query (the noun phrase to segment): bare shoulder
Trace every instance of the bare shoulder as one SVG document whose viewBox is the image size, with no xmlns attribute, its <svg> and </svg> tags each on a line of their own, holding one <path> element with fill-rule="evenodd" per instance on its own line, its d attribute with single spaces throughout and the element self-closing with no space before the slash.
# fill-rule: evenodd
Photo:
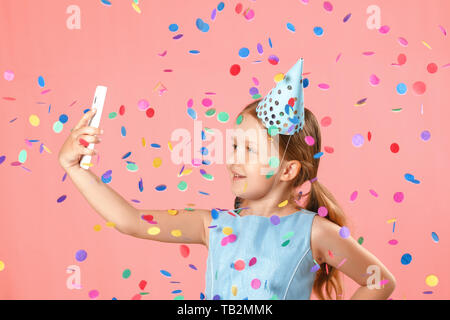
<svg viewBox="0 0 450 320">
<path fill-rule="evenodd" d="M 311 249 L 314 260 L 320 264 L 325 261 L 324 256 L 326 253 L 327 255 L 326 248 L 320 245 L 327 242 L 323 241 L 326 236 L 330 234 L 330 231 L 334 231 L 339 230 L 340 227 L 336 224 L 329 220 L 316 214 L 313 220 L 311 231 Z"/>
</svg>

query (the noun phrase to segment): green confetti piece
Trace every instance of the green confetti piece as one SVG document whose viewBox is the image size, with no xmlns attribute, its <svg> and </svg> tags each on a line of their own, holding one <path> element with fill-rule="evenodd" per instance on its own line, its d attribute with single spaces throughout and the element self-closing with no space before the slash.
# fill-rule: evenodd
<svg viewBox="0 0 450 320">
<path fill-rule="evenodd" d="M 241 124 L 243 120 L 243 116 L 241 115 L 240 114 L 236 120 L 236 123 L 237 125 Z"/>
<path fill-rule="evenodd" d="M 122 277 L 125 279 L 129 278 L 131 274 L 131 271 L 129 269 L 125 269 L 122 274 Z"/>
<path fill-rule="evenodd" d="M 117 112 L 111 112 L 108 114 L 108 118 L 111 119 L 115 119 L 117 116 Z"/>
<path fill-rule="evenodd" d="M 364 240 L 364 238 L 363 237 L 359 237 L 358 242 L 361 246 Z"/>
<path fill-rule="evenodd" d="M 224 123 L 228 121 L 229 119 L 229 114 L 226 112 L 220 112 L 219 114 L 218 112 L 217 118 L 219 122 L 223 122 Z"/>
<path fill-rule="evenodd" d="M 286 240 L 286 241 L 282 243 L 283 248 L 284 247 L 288 245 L 290 241 L 291 240 Z"/>
<path fill-rule="evenodd" d="M 177 186 L 177 188 L 181 191 L 185 191 L 187 188 L 187 183 L 184 181 L 180 181 Z"/>
<path fill-rule="evenodd" d="M 205 114 L 208 118 L 209 117 L 213 116 L 216 112 L 216 109 L 215 108 L 211 108 L 209 109 L 205 112 Z"/>
</svg>

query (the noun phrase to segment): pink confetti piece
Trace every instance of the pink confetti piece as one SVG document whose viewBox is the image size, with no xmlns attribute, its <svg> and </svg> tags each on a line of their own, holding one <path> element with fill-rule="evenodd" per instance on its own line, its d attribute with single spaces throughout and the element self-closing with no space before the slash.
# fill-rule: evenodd
<svg viewBox="0 0 450 320">
<path fill-rule="evenodd" d="M 340 267 L 346 262 L 347 258 L 344 258 L 339 264 L 337 267 L 338 269 Z"/>
<path fill-rule="evenodd" d="M 167 50 L 166 50 L 161 54 L 157 54 L 162 57 L 166 55 L 167 54 Z"/>
<path fill-rule="evenodd" d="M 439 27 L 442 32 L 446 37 L 447 34 L 445 28 L 440 25 L 439 26 Z"/>
<path fill-rule="evenodd" d="M 45 94 L 51 91 L 51 89 L 47 89 L 43 91 L 42 90 L 41 94 Z"/>
<path fill-rule="evenodd" d="M 399 37 L 398 40 L 399 44 L 405 47 L 409 46 L 408 45 L 408 42 L 405 38 L 401 37 Z"/>
<path fill-rule="evenodd" d="M 323 90 L 327 90 L 331 87 L 327 84 L 325 83 L 322 83 L 318 84 L 318 87 Z"/>
<path fill-rule="evenodd" d="M 387 34 L 389 32 L 390 28 L 389 26 L 385 25 L 383 27 L 382 25 L 379 29 L 379 32 L 383 34 Z"/>
<path fill-rule="evenodd" d="M 341 53 L 339 53 L 336 59 L 336 62 L 338 62 L 341 56 Z"/>
<path fill-rule="evenodd" d="M 373 86 L 376 86 L 380 83 L 380 79 L 374 74 L 372 74 L 369 79 L 369 83 Z"/>
<path fill-rule="evenodd" d="M 371 51 L 367 51 L 369 52 L 363 52 L 362 54 L 366 56 L 370 56 L 375 54 L 375 52 Z"/>
</svg>

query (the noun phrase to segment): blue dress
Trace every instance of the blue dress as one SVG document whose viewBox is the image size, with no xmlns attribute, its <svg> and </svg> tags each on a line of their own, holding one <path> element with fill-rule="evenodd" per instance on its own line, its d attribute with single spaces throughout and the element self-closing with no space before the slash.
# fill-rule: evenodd
<svg viewBox="0 0 450 320">
<path fill-rule="evenodd" d="M 317 213 L 303 209 L 287 216 L 275 216 L 269 217 L 253 215 L 239 216 L 236 212 L 215 210 L 216 218 L 214 214 L 209 229 L 209 248 L 207 261 L 205 299 L 212 300 L 265 300 L 276 299 L 301 300 L 310 298 L 316 272 L 319 267 L 313 260 L 310 242 L 311 228 L 314 217 Z"/>
</svg>

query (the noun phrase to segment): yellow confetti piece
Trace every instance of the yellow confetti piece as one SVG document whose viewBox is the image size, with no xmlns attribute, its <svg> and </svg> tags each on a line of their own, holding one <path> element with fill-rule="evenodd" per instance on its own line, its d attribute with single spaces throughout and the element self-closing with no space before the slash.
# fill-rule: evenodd
<svg viewBox="0 0 450 320">
<path fill-rule="evenodd" d="M 157 227 L 153 226 L 155 227 L 150 227 L 147 231 L 148 234 L 152 235 L 156 235 L 160 233 L 160 229 L 161 228 Z"/>
<path fill-rule="evenodd" d="M 5 266 L 4 262 L 0 260 L 0 271 L 3 271 L 5 267 Z"/>
<path fill-rule="evenodd" d="M 177 229 L 175 229 L 171 231 L 172 236 L 176 237 L 180 237 L 182 234 L 181 230 Z"/>
<path fill-rule="evenodd" d="M 49 149 L 44 145 L 43 144 L 43 148 L 46 152 L 51 154 L 52 153 L 50 149 Z"/>
<path fill-rule="evenodd" d="M 31 125 L 36 127 L 39 126 L 40 122 L 40 120 L 38 116 L 33 114 L 31 116 L 30 114 L 29 121 Z"/>
<path fill-rule="evenodd" d="M 168 144 L 169 150 L 172 151 L 173 149 L 171 142 L 169 140 Z"/>
<path fill-rule="evenodd" d="M 233 285 L 231 289 L 233 296 L 236 296 L 237 294 L 238 289 L 236 285 Z"/>
<path fill-rule="evenodd" d="M 276 76 L 275 74 L 274 81 L 277 83 L 283 80 L 284 78 L 284 74 L 282 73 L 278 73 Z"/>
<path fill-rule="evenodd" d="M 94 165 L 91 163 L 81 163 L 81 165 L 88 166 L 88 167 L 92 167 Z"/>
<path fill-rule="evenodd" d="M 156 168 L 160 167 L 162 163 L 162 159 L 158 157 L 154 159 L 153 162 L 153 166 Z"/>
<path fill-rule="evenodd" d="M 144 148 L 146 145 L 146 141 L 144 137 L 142 139 L 142 144 Z"/>
<path fill-rule="evenodd" d="M 438 283 L 438 277 L 434 275 L 428 275 L 426 278 L 426 284 L 431 287 L 433 287 L 437 285 Z"/>
<path fill-rule="evenodd" d="M 427 45 L 429 44 L 424 41 L 422 41 L 422 45 L 423 43 L 427 48 L 432 49 L 429 45 Z"/>
<path fill-rule="evenodd" d="M 106 226 L 109 227 L 114 227 L 115 225 L 115 223 L 113 222 L 106 222 Z"/>
<path fill-rule="evenodd" d="M 178 174 L 178 177 L 185 176 L 186 176 L 192 173 L 193 170 L 191 169 L 184 169 L 182 173 L 180 174 L 182 175 Z"/>
<path fill-rule="evenodd" d="M 396 222 L 396 218 L 395 218 L 388 220 L 387 223 L 389 223 Z"/>
<path fill-rule="evenodd" d="M 245 192 L 247 188 L 247 182 L 246 180 L 244 187 L 243 192 Z"/>
<path fill-rule="evenodd" d="M 278 203 L 278 207 L 283 207 L 287 205 L 288 201 L 289 200 L 285 200 L 279 204 Z"/>
<path fill-rule="evenodd" d="M 229 235 L 232 234 L 233 230 L 231 227 L 224 227 L 222 231 L 225 235 Z"/>
<path fill-rule="evenodd" d="M 168 213 L 171 215 L 176 215 L 178 212 L 178 210 L 172 209 L 168 209 Z"/>
<path fill-rule="evenodd" d="M 93 227 L 94 231 L 100 231 L 101 229 L 101 225 L 98 224 Z"/>
<path fill-rule="evenodd" d="M 132 2 L 132 6 L 135 11 L 140 14 L 141 12 L 141 10 L 136 3 Z"/>
</svg>

